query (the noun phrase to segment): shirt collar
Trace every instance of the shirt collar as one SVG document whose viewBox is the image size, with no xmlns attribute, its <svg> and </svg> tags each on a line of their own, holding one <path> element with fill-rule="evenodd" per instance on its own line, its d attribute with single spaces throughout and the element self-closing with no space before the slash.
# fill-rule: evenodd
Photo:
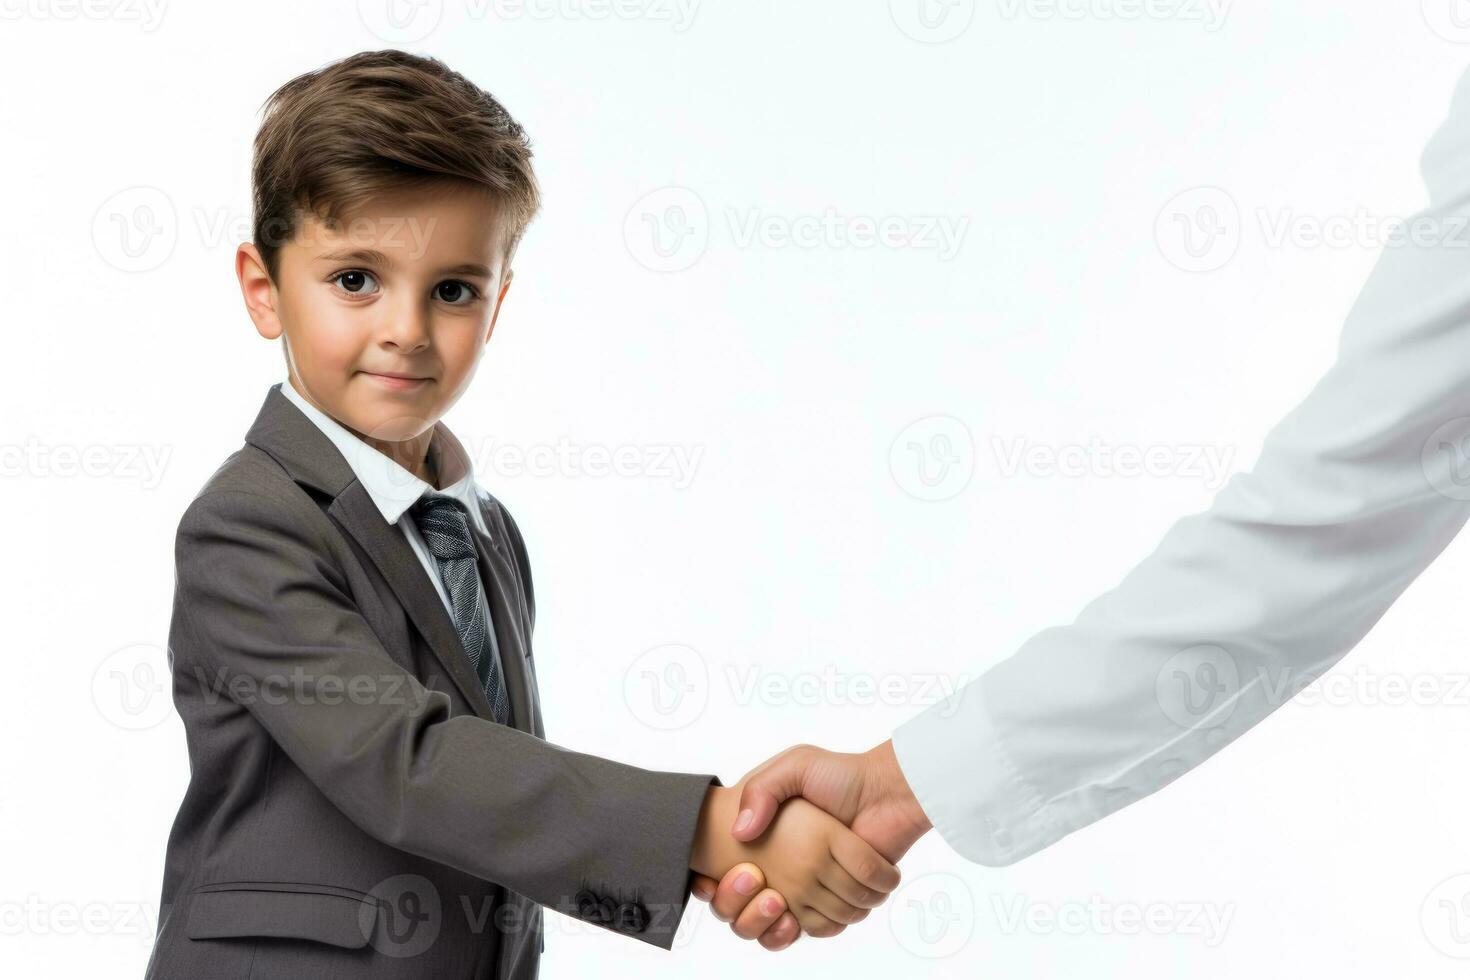
<svg viewBox="0 0 1470 980">
<path fill-rule="evenodd" d="M 453 496 L 463 504 L 481 533 L 488 533 L 481 511 L 478 486 L 474 478 L 472 461 L 459 442 L 441 421 L 435 423 L 428 452 L 436 464 L 436 472 L 442 477 L 453 477 L 453 482 L 441 488 L 434 488 L 385 454 L 373 447 L 301 396 L 287 379 L 279 383 L 282 394 L 322 431 L 339 451 L 388 523 L 396 524 L 405 511 L 427 491 Z"/>
</svg>

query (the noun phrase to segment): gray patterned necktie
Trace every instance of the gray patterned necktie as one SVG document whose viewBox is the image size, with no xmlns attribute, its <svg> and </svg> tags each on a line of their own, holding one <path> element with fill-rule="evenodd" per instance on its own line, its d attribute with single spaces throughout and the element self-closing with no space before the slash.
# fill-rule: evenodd
<svg viewBox="0 0 1470 980">
<path fill-rule="evenodd" d="M 491 706 L 494 719 L 501 724 L 509 723 L 508 695 L 500 665 L 497 641 L 487 615 L 488 605 L 477 567 L 476 554 L 464 505 L 455 497 L 430 490 L 411 506 L 413 518 L 430 552 L 435 558 L 441 579 L 449 598 L 454 624 Z"/>
</svg>

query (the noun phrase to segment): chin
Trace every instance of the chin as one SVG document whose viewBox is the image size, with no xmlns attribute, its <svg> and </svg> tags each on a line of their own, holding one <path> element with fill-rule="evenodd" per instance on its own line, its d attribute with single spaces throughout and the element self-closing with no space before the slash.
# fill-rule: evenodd
<svg viewBox="0 0 1470 980">
<path fill-rule="evenodd" d="M 433 426 L 433 420 L 425 417 L 415 416 L 406 418 L 395 419 L 379 427 L 380 434 L 374 437 L 386 441 L 406 441 L 420 435 Z"/>
<path fill-rule="evenodd" d="M 405 411 L 400 407 L 388 407 L 360 413 L 361 425 L 354 426 L 359 432 L 373 439 L 384 441 L 405 441 L 416 437 L 433 426 L 434 419 L 420 410 L 412 409 Z"/>
</svg>

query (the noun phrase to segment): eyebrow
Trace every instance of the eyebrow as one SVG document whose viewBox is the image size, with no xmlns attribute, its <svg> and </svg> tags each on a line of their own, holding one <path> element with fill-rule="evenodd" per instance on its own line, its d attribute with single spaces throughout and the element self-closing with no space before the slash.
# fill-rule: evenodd
<svg viewBox="0 0 1470 980">
<path fill-rule="evenodd" d="M 375 265 L 391 269 L 397 268 L 397 263 L 384 253 L 374 249 L 350 249 L 326 253 L 317 257 L 317 261 L 334 262 L 357 262 L 367 265 Z M 464 263 L 437 271 L 441 274 L 452 275 L 472 275 L 487 279 L 493 278 L 492 270 L 488 266 L 477 263 Z"/>
</svg>

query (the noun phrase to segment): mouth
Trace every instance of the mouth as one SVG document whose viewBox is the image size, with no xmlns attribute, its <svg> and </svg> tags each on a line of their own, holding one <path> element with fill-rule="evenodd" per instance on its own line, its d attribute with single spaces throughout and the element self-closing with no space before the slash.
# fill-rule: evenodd
<svg viewBox="0 0 1470 980">
<path fill-rule="evenodd" d="M 414 389 L 429 382 L 431 378 L 403 373 L 380 373 L 364 371 L 361 373 L 378 383 L 393 390 L 407 390 Z"/>
</svg>

